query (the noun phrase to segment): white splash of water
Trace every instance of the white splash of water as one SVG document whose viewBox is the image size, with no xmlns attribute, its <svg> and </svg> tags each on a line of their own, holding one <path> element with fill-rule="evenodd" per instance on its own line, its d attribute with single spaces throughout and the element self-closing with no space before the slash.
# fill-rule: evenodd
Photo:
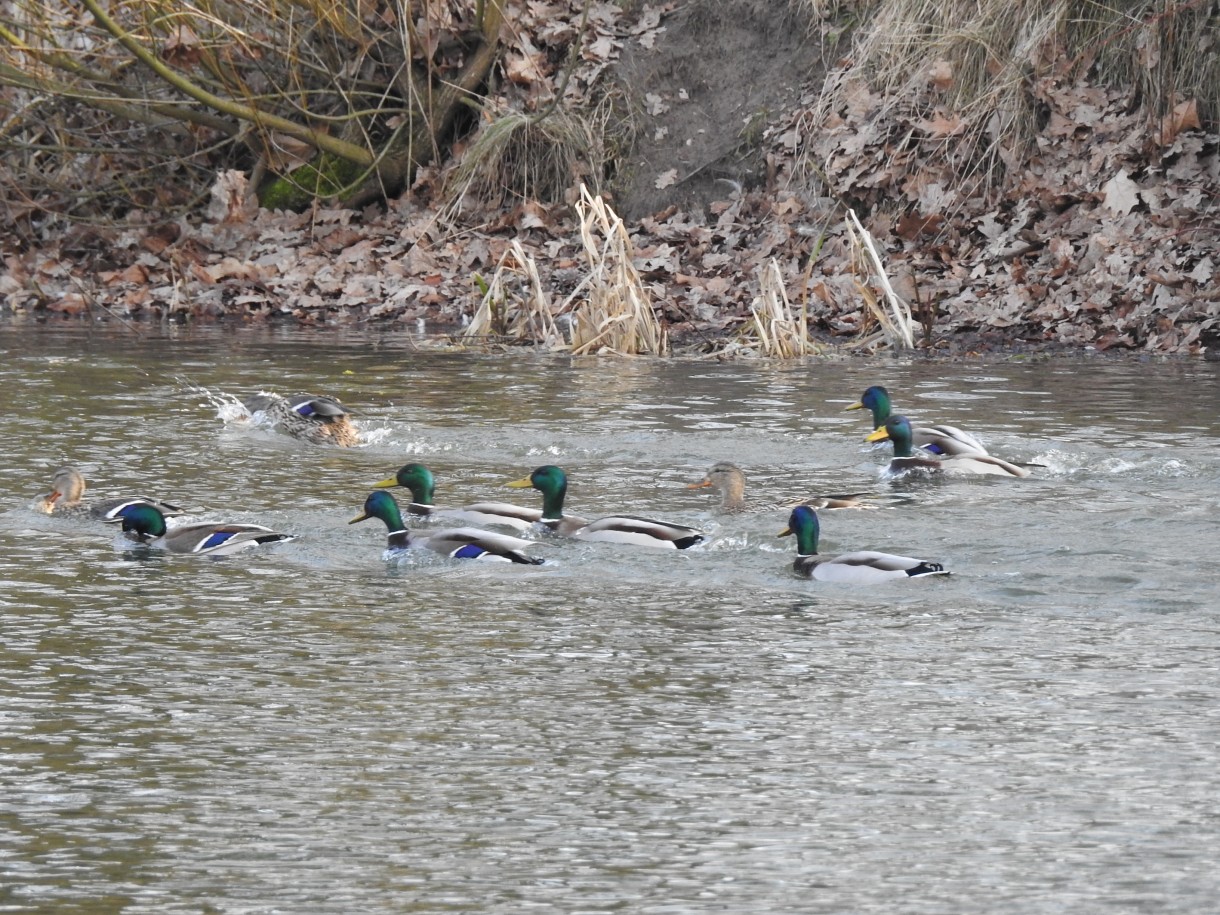
<svg viewBox="0 0 1220 915">
<path fill-rule="evenodd" d="M 388 444 L 393 446 L 396 452 L 415 455 L 426 454 L 438 454 L 461 450 L 457 443 L 420 440 L 399 441 L 389 437 L 394 430 L 386 429 L 371 430 L 367 435 L 362 429 L 361 434 L 362 441 L 379 444 Z"/>
<path fill-rule="evenodd" d="M 1084 475 L 1122 475 L 1168 477 L 1174 478 L 1191 476 L 1196 471 L 1189 464 L 1178 459 L 1161 457 L 1139 458 L 1112 455 L 1099 458 L 1094 454 L 1080 452 L 1076 453 L 1054 449 L 1039 454 L 1033 458 L 1033 463 L 1042 467 L 1036 471 L 1040 476 L 1057 476 L 1068 477 Z"/>
<path fill-rule="evenodd" d="M 187 386 L 192 393 L 203 399 L 202 407 L 210 407 L 214 409 L 216 417 L 226 424 L 235 423 L 248 423 L 252 421 L 251 415 L 244 406 L 241 400 L 234 395 L 223 392 L 214 391 L 188 382 Z"/>
<path fill-rule="evenodd" d="M 360 422 L 355 423 L 358 430 L 361 445 L 379 445 L 387 442 L 393 431 L 389 426 L 382 426 L 374 428 L 367 428 Z"/>
</svg>

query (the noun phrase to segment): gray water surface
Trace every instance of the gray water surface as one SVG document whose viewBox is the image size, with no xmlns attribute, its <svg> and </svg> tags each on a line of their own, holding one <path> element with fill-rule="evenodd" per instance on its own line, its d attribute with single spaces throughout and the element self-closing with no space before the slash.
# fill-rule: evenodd
<svg viewBox="0 0 1220 915">
<path fill-rule="evenodd" d="M 1215 908 L 1220 830 L 1220 567 L 1216 521 L 1220 500 L 1220 365 L 1091 361 L 942 364 L 890 360 L 768 365 L 420 354 L 394 342 L 249 329 L 153 331 L 0 328 L 0 379 L 10 419 L 0 482 L 0 911 L 30 913 L 765 912 L 1202 912 Z M 411 459 L 429 464 L 445 504 L 488 498 L 532 504 L 537 494 L 502 487 L 543 462 L 568 469 L 570 507 L 581 514 L 646 513 L 694 525 L 713 535 L 707 547 L 679 553 L 570 542 L 539 544 L 546 566 L 523 568 L 418 555 L 386 563 L 383 527 L 348 524 L 372 484 Z M 862 589 L 794 578 L 782 513 L 723 518 L 690 483 L 723 458 L 746 467 L 756 496 L 874 489 L 880 510 L 823 515 L 823 552 L 876 548 L 945 562 L 955 575 Z M 39 515 L 30 505 L 63 463 L 82 466 L 98 497 L 139 491 L 188 504 L 207 518 L 258 521 L 298 534 L 297 541 L 223 561 L 132 551 L 99 523 Z M 878 479 L 888 453 L 862 444 L 867 417 L 842 411 L 871 383 L 885 383 L 910 416 L 969 427 L 1000 457 L 1043 464 L 1029 480 L 917 484 Z M 259 390 L 329 392 L 357 410 L 367 444 L 350 451 L 307 445 L 238 420 L 235 399 Z"/>
</svg>

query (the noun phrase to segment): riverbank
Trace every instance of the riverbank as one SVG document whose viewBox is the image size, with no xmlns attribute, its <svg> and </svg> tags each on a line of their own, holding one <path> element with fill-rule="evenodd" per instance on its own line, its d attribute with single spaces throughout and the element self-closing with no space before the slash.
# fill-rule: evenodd
<svg viewBox="0 0 1220 915">
<path fill-rule="evenodd" d="M 639 284 L 633 290 L 678 351 L 729 358 L 768 354 L 756 322 L 773 332 L 776 307 L 787 311 L 780 334 L 808 336 L 804 351 L 879 352 L 894 343 L 883 276 L 911 312 L 913 348 L 957 357 L 980 352 L 1112 352 L 1203 357 L 1220 349 L 1220 219 L 1220 140 L 1190 98 L 1157 120 L 1141 105 L 1137 89 L 1101 85 L 1084 70 L 1038 69 L 1022 99 L 1039 115 L 1033 135 L 981 142 L 976 128 L 950 104 L 959 75 L 946 60 L 930 61 L 926 80 L 887 95 L 872 88 L 848 61 L 827 66 L 827 40 L 794 40 L 800 33 L 755 0 L 726 0 L 607 19 L 604 65 L 634 97 L 636 144 L 602 197 L 624 216 L 624 260 Z M 566 346 L 566 327 L 601 269 L 605 236 L 590 237 L 571 205 L 524 200 L 502 207 L 463 198 L 459 207 L 442 191 L 462 159 L 459 155 L 395 200 L 359 211 L 320 207 L 300 214 L 257 210 L 241 172 L 219 174 L 206 210 L 165 220 L 150 212 L 131 211 L 118 226 L 76 225 L 4 248 L 0 314 L 236 323 L 290 322 L 307 328 L 427 329 L 467 346 Z M 745 92 L 722 74 L 749 71 L 762 39 L 772 51 L 767 64 L 790 78 L 758 81 Z M 460 334 L 482 309 L 492 316 L 473 338 Z M 781 299 L 764 302 L 763 271 L 770 271 Z M 720 50 L 710 71 L 701 50 L 711 42 Z M 534 328 L 531 315 L 557 321 L 551 331 Z"/>
<path fill-rule="evenodd" d="M 580 297 L 563 304 L 589 275 L 584 246 L 570 218 L 535 207 L 506 215 L 503 226 L 441 232 L 433 214 L 404 203 L 383 212 L 320 211 L 302 214 L 236 209 L 217 219 L 110 230 L 82 226 L 58 240 L 56 247 L 9 256 L 0 284 L 4 312 L 32 319 L 86 317 L 100 320 L 245 324 L 288 323 L 305 328 L 363 328 L 376 333 L 396 329 L 445 336 L 452 344 L 479 347 L 512 345 L 510 337 L 463 338 L 462 329 L 480 307 L 488 278 L 507 266 L 506 312 L 525 299 L 524 276 L 508 251 L 516 242 L 537 271 L 540 289 L 554 312 L 570 314 Z M 796 197 L 755 193 L 722 202 L 707 219 L 676 211 L 647 218 L 632 230 L 633 263 L 676 350 L 747 357 L 762 354 L 751 334 L 751 306 L 759 295 L 757 264 L 766 257 L 797 275 L 788 294 L 794 309 L 807 308 L 810 336 L 822 347 L 844 352 L 876 353 L 889 345 L 858 291 L 845 231 Z M 1070 315 L 1044 321 L 1045 302 L 1008 307 L 1020 290 L 984 292 L 993 276 L 964 285 L 957 299 L 913 329 L 917 351 L 958 356 L 989 352 L 1129 351 L 1159 354 L 1204 355 L 1219 342 L 1215 334 L 1220 301 L 1183 277 L 1144 278 L 1154 288 L 1147 300 L 1099 308 L 1082 301 Z M 811 266 L 801 252 L 819 226 L 826 227 L 820 261 Z M 964 275 L 969 263 L 958 263 L 935 279 Z M 910 273 L 895 277 L 912 302 Z M 1115 338 L 1122 320 L 1127 338 Z"/>
</svg>

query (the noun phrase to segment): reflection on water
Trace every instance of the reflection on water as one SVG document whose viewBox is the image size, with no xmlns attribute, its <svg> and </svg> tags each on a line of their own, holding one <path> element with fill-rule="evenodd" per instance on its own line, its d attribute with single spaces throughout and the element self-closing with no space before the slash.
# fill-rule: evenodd
<svg viewBox="0 0 1220 915">
<path fill-rule="evenodd" d="M 0 910 L 28 912 L 775 911 L 1208 911 L 1217 892 L 1216 655 L 1217 365 L 1093 362 L 942 365 L 888 361 L 775 366 L 426 355 L 387 342 L 335 339 L 313 345 L 273 331 L 184 331 L 157 340 L 7 328 L 0 340 L 10 442 L 0 484 Z M 543 462 L 568 469 L 572 511 L 652 513 L 711 531 L 710 547 L 677 554 L 562 541 L 538 546 L 552 561 L 538 569 L 456 562 L 430 555 L 383 563 L 384 531 L 347 524 L 372 484 L 409 460 L 425 460 L 437 475 L 439 502 L 528 501 L 538 494 L 501 488 Z M 825 550 L 870 547 L 944 560 L 955 576 L 863 591 L 795 580 L 781 516 L 716 517 L 710 497 L 684 488 L 720 458 L 744 465 L 757 496 L 876 487 L 883 510 L 825 515 Z M 63 462 L 83 466 L 97 495 L 138 491 L 299 534 L 300 540 L 226 562 L 135 553 L 95 523 L 37 515 L 28 506 Z M 1044 465 L 1031 480 L 880 484 L 887 452 L 862 446 L 865 418 L 841 410 L 872 383 L 887 383 L 902 411 L 977 431 L 997 455 Z M 349 451 L 308 446 L 236 420 L 223 405 L 259 389 L 330 392 L 355 409 L 371 443 Z"/>
</svg>

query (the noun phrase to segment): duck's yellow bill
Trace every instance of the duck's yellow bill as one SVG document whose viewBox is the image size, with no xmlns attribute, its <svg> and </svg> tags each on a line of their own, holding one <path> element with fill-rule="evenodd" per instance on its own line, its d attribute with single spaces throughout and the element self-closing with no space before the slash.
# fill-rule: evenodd
<svg viewBox="0 0 1220 915">
<path fill-rule="evenodd" d="M 387 478 L 373 484 L 372 483 L 372 488 L 390 488 L 398 485 L 397 478 Z"/>
<path fill-rule="evenodd" d="M 882 426 L 874 430 L 874 432 L 867 436 L 863 441 L 870 442 L 876 442 L 889 439 L 889 435 L 886 427 Z"/>
<path fill-rule="evenodd" d="M 790 535 L 793 533 L 790 527 L 785 527 L 785 529 L 780 532 L 776 537 L 781 537 Z"/>
<path fill-rule="evenodd" d="M 367 520 L 371 517 L 367 512 L 362 511 L 361 513 L 351 519 L 346 523 L 353 524 Z"/>
<path fill-rule="evenodd" d="M 504 484 L 510 488 L 532 488 L 533 485 L 531 479 L 527 477 Z"/>
<path fill-rule="evenodd" d="M 864 406 L 862 402 L 856 402 L 844 408 L 844 412 L 848 411 L 864 409 Z"/>
</svg>

